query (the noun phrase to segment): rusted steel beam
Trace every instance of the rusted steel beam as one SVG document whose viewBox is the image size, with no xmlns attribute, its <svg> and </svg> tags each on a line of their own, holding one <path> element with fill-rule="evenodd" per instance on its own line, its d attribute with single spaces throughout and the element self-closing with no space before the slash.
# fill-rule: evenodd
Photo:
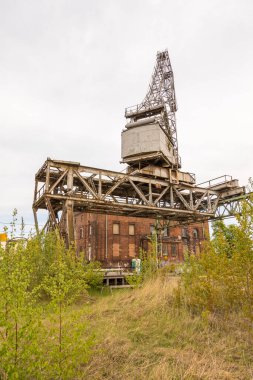
<svg viewBox="0 0 253 380">
<path fill-rule="evenodd" d="M 241 214 L 242 210 L 243 204 L 253 210 L 253 191 L 242 196 L 233 198 L 229 200 L 225 201 L 221 201 L 218 205 L 213 218 L 211 219 L 221 219 L 233 217 L 239 214 Z"/>
<path fill-rule="evenodd" d="M 149 182 L 154 185 L 168 186 L 169 180 L 165 180 L 157 178 L 153 178 L 118 172 L 90 167 L 84 166 L 77 166 L 77 163 L 73 163 L 75 164 L 75 169 L 82 177 L 87 179 L 87 177 L 82 176 L 82 173 L 93 175 L 93 180 L 99 182 L 99 176 L 103 177 L 113 178 L 115 181 L 120 179 L 127 178 L 129 182 L 130 178 L 134 182 L 148 184 Z M 59 160 L 50 160 L 50 167 L 58 168 L 63 170 L 71 167 L 71 163 L 64 161 L 61 165 Z M 187 190 L 194 189 L 195 192 L 202 193 L 207 190 L 204 188 L 183 183 L 185 184 L 180 185 L 180 184 L 176 186 L 180 188 L 182 187 Z M 46 172 L 41 170 L 36 174 L 36 179 L 41 182 L 45 182 Z M 214 190 L 209 190 L 211 194 L 218 194 L 218 192 Z M 54 176 L 58 178 L 60 174 L 54 173 L 53 172 L 52 177 Z M 111 184 L 111 180 L 107 181 Z M 171 184 L 175 185 L 174 183 Z M 94 177 L 97 176 L 97 178 Z"/>
<path fill-rule="evenodd" d="M 94 206 L 102 208 L 120 208 L 123 210 L 134 209 L 138 208 L 139 210 L 143 209 L 143 211 L 150 210 L 160 212 L 164 211 L 164 212 L 168 213 L 172 212 L 173 214 L 177 213 L 178 214 L 182 214 L 189 215 L 193 214 L 197 216 L 198 214 L 203 215 L 201 212 L 193 210 L 182 209 L 178 209 L 166 207 L 158 207 L 150 205 L 140 204 L 121 203 L 117 202 L 109 201 L 105 201 L 93 199 L 81 198 L 77 196 L 60 195 L 56 194 L 55 195 L 47 194 L 46 197 L 52 200 L 59 201 L 70 200 L 75 202 L 77 206 L 82 206 L 88 210 L 92 210 Z M 209 216 L 213 215 L 213 213 L 206 214 Z M 47 208 L 46 203 L 45 206 L 40 208 Z"/>
<path fill-rule="evenodd" d="M 226 190 L 227 197 L 227 188 L 220 190 L 215 190 L 208 188 L 170 181 L 150 176 L 140 176 L 137 172 L 129 174 L 82 166 L 78 163 L 51 159 L 46 161 L 40 170 L 36 174 L 33 206 L 35 223 L 38 227 L 37 210 L 46 209 L 49 213 L 49 221 L 46 228 L 54 228 L 59 225 L 59 229 L 66 239 L 67 245 L 72 245 L 75 238 L 74 225 L 74 212 L 79 211 L 84 211 L 96 213 L 109 213 L 117 215 L 148 217 L 153 218 L 159 216 L 164 219 L 185 222 L 193 220 L 197 221 L 215 218 L 216 210 L 222 199 L 222 195 Z M 231 192 L 240 194 L 241 188 L 231 188 Z M 58 211 L 62 211 L 62 216 L 59 222 Z M 41 189 L 37 189 L 41 183 Z"/>
</svg>

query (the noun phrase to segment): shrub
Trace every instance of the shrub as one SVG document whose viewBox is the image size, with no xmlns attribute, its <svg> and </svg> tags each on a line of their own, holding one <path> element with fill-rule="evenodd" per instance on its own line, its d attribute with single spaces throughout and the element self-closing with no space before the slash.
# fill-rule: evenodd
<svg viewBox="0 0 253 380">
<path fill-rule="evenodd" d="M 199 256 L 189 255 L 186 259 L 179 289 L 177 291 L 177 300 L 184 304 L 194 312 L 213 312 L 223 314 L 229 313 L 233 310 L 240 311 L 247 317 L 253 320 L 253 238 L 253 210 L 252 203 L 245 201 L 242 205 L 242 214 L 237 216 L 237 225 L 227 226 L 221 221 L 216 222 L 214 226 L 214 237 L 212 241 L 207 243 L 203 252 Z"/>
<path fill-rule="evenodd" d="M 87 264 L 83 256 L 76 256 L 74 248 L 66 249 L 64 243 L 56 232 L 51 232 L 40 236 L 9 243 L 4 251 L 0 246 L 0 358 L 0 378 L 9 379 L 25 378 L 29 379 L 60 378 L 74 378 L 76 374 L 88 360 L 94 340 L 93 336 L 87 329 L 87 323 L 82 313 L 74 312 L 70 315 L 67 306 L 74 303 L 79 296 L 86 297 L 88 286 L 99 286 L 102 280 L 98 263 Z M 13 215 L 11 235 L 15 233 L 17 214 L 16 209 Z"/>
</svg>

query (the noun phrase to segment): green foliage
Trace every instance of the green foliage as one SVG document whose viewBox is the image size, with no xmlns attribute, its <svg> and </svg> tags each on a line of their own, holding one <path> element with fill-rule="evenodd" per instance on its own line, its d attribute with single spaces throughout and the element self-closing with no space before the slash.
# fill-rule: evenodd
<svg viewBox="0 0 253 380">
<path fill-rule="evenodd" d="M 86 283 L 90 288 L 97 289 L 102 287 L 104 275 L 103 272 L 100 271 L 101 265 L 99 262 L 93 262 L 87 263 L 87 262 L 83 260 L 83 265 L 85 272 L 84 276 Z"/>
<path fill-rule="evenodd" d="M 127 276 L 127 282 L 131 285 L 135 287 L 136 287 L 140 286 L 143 282 L 143 281 L 154 278 L 156 274 L 158 269 L 157 248 L 157 244 L 156 237 L 152 236 L 150 239 L 151 245 L 151 249 L 147 252 L 143 250 L 140 250 L 139 255 L 140 260 L 141 258 L 141 268 L 140 273 L 134 272 L 132 276 Z"/>
<path fill-rule="evenodd" d="M 83 310 L 73 309 L 63 307 L 60 314 L 59 309 L 52 313 L 46 312 L 47 317 L 43 322 L 43 341 L 41 338 L 41 352 L 44 354 L 40 356 L 41 362 L 41 366 L 39 376 L 40 379 L 70 379 L 70 380 L 81 377 L 83 367 L 87 362 L 90 356 L 92 347 L 94 346 L 94 335 L 89 330 L 87 322 L 87 316 Z M 61 315 L 61 321 L 59 318 Z"/>
<path fill-rule="evenodd" d="M 33 294 L 28 291 L 31 279 L 31 274 L 28 257 L 26 253 L 25 243 L 21 242 L 18 244 L 10 244 L 6 250 L 0 250 L 1 259 L 0 264 L 0 342 L 1 370 L 3 373 L 11 378 L 16 378 L 20 375 L 25 373 L 24 368 L 28 374 L 33 364 L 32 359 L 38 350 L 37 337 L 39 323 L 38 318 L 38 314 L 39 308 L 34 308 L 36 300 Z"/>
<path fill-rule="evenodd" d="M 88 286 L 86 282 L 82 257 L 77 257 L 72 249 L 66 250 L 63 240 L 57 239 L 55 243 L 55 255 L 53 261 L 48 269 L 48 273 L 46 274 L 40 287 L 50 298 L 49 306 L 54 310 L 53 318 L 57 317 L 57 321 L 52 325 L 57 326 L 51 333 L 58 338 L 51 342 L 50 376 L 54 378 L 60 378 L 67 377 L 76 367 L 75 358 L 76 348 L 76 335 L 78 331 L 75 326 L 69 329 L 64 322 L 64 310 L 66 306 L 71 304 L 82 295 L 88 295 L 86 290 Z M 83 343 L 79 348 L 78 353 L 82 352 L 84 362 L 87 358 L 86 352 L 88 345 Z"/>
<path fill-rule="evenodd" d="M 242 214 L 237 216 L 237 225 L 231 225 L 227 226 L 221 221 L 216 222 L 214 226 L 214 237 L 212 241 L 207 243 L 203 253 L 198 256 L 190 255 L 186 258 L 181 283 L 177 293 L 177 300 L 182 304 L 187 305 L 191 311 L 203 313 L 207 312 L 223 314 L 227 314 L 234 310 L 241 312 L 246 317 L 253 321 L 253 216 L 253 211 L 252 202 L 245 201 L 242 205 Z"/>
<path fill-rule="evenodd" d="M 82 259 L 76 256 L 74 250 L 67 250 L 64 245 L 64 242 L 59 239 L 57 239 L 55 243 L 55 255 L 53 260 L 48 269 L 40 286 L 50 298 L 52 306 L 61 304 L 64 305 L 73 303 L 82 293 L 86 295 L 86 290 L 88 286 L 85 280 L 85 273 L 82 261 Z"/>
<path fill-rule="evenodd" d="M 102 283 L 103 276 L 100 272 L 98 263 L 87 263 L 82 255 L 77 256 L 73 248 L 67 249 L 57 233 L 50 233 L 36 237 L 24 238 L 24 224 L 22 220 L 20 233 L 23 238 L 18 241 L 12 240 L 7 246 L 6 250 L 0 249 L 0 378 L 7 379 L 71 379 L 82 370 L 82 366 L 87 362 L 94 342 L 94 336 L 88 331 L 87 320 L 81 312 L 73 312 L 70 317 L 69 308 L 77 299 L 85 301 L 87 297 L 87 288 L 92 287 L 99 287 Z M 14 210 L 10 234 L 13 239 L 16 229 L 17 211 Z"/>
<path fill-rule="evenodd" d="M 59 252 L 64 252 L 61 258 L 65 265 L 71 270 L 78 271 L 78 278 L 82 277 L 88 287 L 99 288 L 102 284 L 103 278 L 103 274 L 99 271 L 100 267 L 100 263 L 96 262 L 87 263 L 82 252 L 78 257 L 73 248 L 69 250 L 65 250 L 63 241 L 60 240 L 56 233 L 52 232 L 34 237 L 28 240 L 26 250 L 29 260 L 31 272 L 31 282 L 30 284 L 31 290 L 40 287 L 40 295 L 43 299 L 46 293 L 44 288 L 40 286 L 44 280 L 49 275 L 49 271 L 53 275 L 55 265 L 56 267 L 59 257 Z"/>
<path fill-rule="evenodd" d="M 178 275 L 182 273 L 183 269 L 183 265 L 178 263 L 169 263 L 163 266 L 164 267 L 159 268 L 159 275 L 162 277 L 166 278 L 170 275 Z"/>
</svg>

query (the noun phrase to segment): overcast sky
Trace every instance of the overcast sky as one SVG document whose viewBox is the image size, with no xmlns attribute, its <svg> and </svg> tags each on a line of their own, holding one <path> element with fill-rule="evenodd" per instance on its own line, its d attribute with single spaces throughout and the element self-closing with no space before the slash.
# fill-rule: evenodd
<svg viewBox="0 0 253 380">
<path fill-rule="evenodd" d="M 252 167 L 253 155 L 253 0 L 50 0 L 0 0 L 0 161 L 1 165 L 0 190 L 0 222 L 8 222 L 15 206 L 28 224 L 34 223 L 31 209 L 34 187 L 34 175 L 48 157 L 64 160 L 77 161 L 85 165 L 121 171 L 120 157 L 121 131 L 125 125 L 124 108 L 139 103 L 145 96 L 155 62 L 157 51 L 168 49 L 174 73 L 178 107 L 177 122 L 179 150 L 182 160 L 182 170 L 195 173 L 199 182 L 225 174 L 230 174 L 244 185 L 253 173 Z"/>
</svg>

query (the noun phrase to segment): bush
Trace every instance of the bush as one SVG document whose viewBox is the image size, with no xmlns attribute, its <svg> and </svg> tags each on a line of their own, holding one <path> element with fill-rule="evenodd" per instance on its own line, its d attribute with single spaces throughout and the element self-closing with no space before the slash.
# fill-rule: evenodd
<svg viewBox="0 0 253 380">
<path fill-rule="evenodd" d="M 0 367 L 0 378 L 9 379 L 24 378 L 28 379 L 59 378 L 73 378 L 78 371 L 88 360 L 94 340 L 93 336 L 87 329 L 86 321 L 81 313 L 72 313 L 70 319 L 67 307 L 81 296 L 86 298 L 88 286 L 99 286 L 102 281 L 102 276 L 99 272 L 99 263 L 88 264 L 82 256 L 77 256 L 74 249 L 66 249 L 64 243 L 56 232 L 51 232 L 37 237 L 32 237 L 8 244 L 6 250 L 0 249 L 0 354 L 1 358 Z M 14 212 L 12 231 L 15 231 L 16 211 Z"/>
<path fill-rule="evenodd" d="M 242 312 L 244 316 L 253 320 L 253 243 L 252 239 L 253 235 L 253 210 L 252 203 L 245 201 L 242 206 L 242 214 L 237 216 L 237 225 L 227 226 L 221 221 L 215 223 L 214 228 L 214 237 L 212 241 L 207 243 L 202 254 L 197 256 L 189 255 L 186 259 L 179 289 L 177 291 L 177 299 L 180 303 L 185 305 L 193 312 L 209 312 L 223 314 L 229 313 L 233 310 Z"/>
</svg>

